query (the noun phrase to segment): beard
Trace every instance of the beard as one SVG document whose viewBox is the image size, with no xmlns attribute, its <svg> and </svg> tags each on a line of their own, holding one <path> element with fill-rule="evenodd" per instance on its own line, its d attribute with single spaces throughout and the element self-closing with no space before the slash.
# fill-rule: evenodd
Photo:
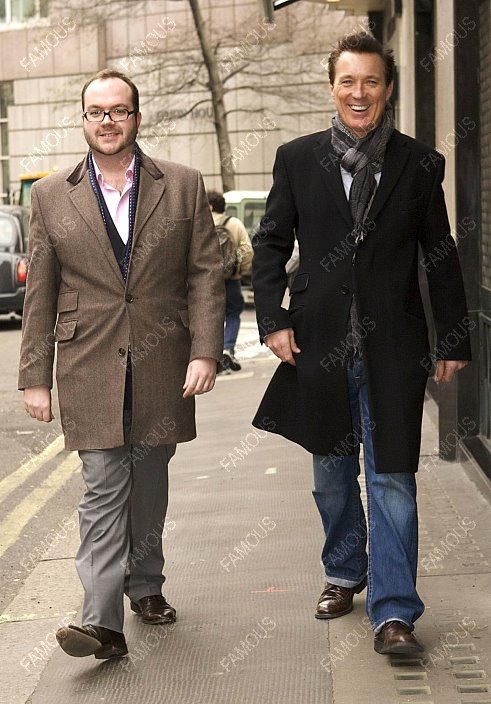
<svg viewBox="0 0 491 704">
<path fill-rule="evenodd" d="M 122 130 L 121 132 L 115 122 L 113 128 L 106 128 L 103 134 L 114 132 L 118 133 L 118 140 L 116 144 L 111 144 L 105 145 L 99 141 L 99 135 L 90 134 L 84 124 L 84 135 L 87 143 L 93 152 L 105 155 L 115 155 L 127 150 L 134 145 L 138 132 L 138 127 L 134 119 L 134 115 L 130 117 L 134 120 L 133 128 L 124 137 Z"/>
</svg>

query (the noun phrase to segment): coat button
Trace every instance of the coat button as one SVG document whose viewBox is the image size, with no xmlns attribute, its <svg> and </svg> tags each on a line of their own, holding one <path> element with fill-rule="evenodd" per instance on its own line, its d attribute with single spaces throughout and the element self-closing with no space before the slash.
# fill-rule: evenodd
<svg viewBox="0 0 491 704">
<path fill-rule="evenodd" d="M 134 301 L 134 296 L 130 294 L 129 294 L 125 296 L 125 298 L 126 302 L 130 303 Z"/>
<path fill-rule="evenodd" d="M 123 348 L 119 348 L 118 351 L 119 356 L 124 357 L 126 354 L 126 350 Z"/>
<path fill-rule="evenodd" d="M 346 295 L 347 295 L 350 293 L 350 289 L 348 286 L 344 285 L 340 287 L 340 290 L 341 294 Z"/>
</svg>

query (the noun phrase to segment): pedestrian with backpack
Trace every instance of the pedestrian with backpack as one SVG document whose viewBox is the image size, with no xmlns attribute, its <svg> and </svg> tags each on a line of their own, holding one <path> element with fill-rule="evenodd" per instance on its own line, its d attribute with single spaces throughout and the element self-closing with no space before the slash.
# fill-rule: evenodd
<svg viewBox="0 0 491 704">
<path fill-rule="evenodd" d="M 244 301 L 241 290 L 241 277 L 251 272 L 253 251 L 248 233 L 242 222 L 237 217 L 230 217 L 225 214 L 225 200 L 223 194 L 217 191 L 210 190 L 207 194 L 224 261 L 224 272 L 226 291 L 226 307 L 223 356 L 222 361 L 218 365 L 217 374 L 227 374 L 241 369 L 241 365 L 235 357 L 235 347 L 240 325 L 240 316 L 244 307 Z"/>
</svg>

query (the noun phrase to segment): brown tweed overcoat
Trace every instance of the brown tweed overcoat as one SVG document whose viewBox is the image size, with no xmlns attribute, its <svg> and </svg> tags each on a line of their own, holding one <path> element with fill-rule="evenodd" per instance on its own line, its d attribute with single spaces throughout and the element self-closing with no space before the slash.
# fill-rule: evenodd
<svg viewBox="0 0 491 704">
<path fill-rule="evenodd" d="M 30 230 L 30 260 L 24 313 L 19 378 L 19 389 L 44 384 L 52 388 L 54 355 L 57 348 L 56 374 L 60 409 L 66 449 L 102 449 L 123 446 L 123 408 L 126 362 L 129 345 L 131 350 L 133 385 L 133 418 L 131 442 L 152 445 L 188 441 L 196 437 L 194 397 L 183 399 L 182 390 L 188 362 L 201 356 L 221 360 L 223 342 L 224 290 L 221 255 L 200 172 L 176 163 L 151 159 L 142 153 L 140 181 L 130 265 L 126 285 L 122 277 L 88 177 L 87 161 L 36 182 L 33 188 Z"/>
</svg>

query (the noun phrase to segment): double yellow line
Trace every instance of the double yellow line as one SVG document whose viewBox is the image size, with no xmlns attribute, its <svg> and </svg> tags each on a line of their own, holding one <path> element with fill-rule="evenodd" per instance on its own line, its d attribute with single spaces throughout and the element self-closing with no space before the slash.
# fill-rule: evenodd
<svg viewBox="0 0 491 704">
<path fill-rule="evenodd" d="M 0 521 L 0 558 L 17 541 L 26 525 L 68 481 L 79 468 L 81 463 L 77 453 L 71 452 L 39 485 L 33 489 L 19 502 L 15 508 Z M 22 465 L 7 477 L 0 481 L 0 502 L 7 498 L 10 493 L 30 480 L 51 460 L 57 456 L 63 449 L 63 436 L 59 436 L 37 456 L 30 461 L 29 466 L 33 468 L 29 471 L 26 464 Z"/>
</svg>

